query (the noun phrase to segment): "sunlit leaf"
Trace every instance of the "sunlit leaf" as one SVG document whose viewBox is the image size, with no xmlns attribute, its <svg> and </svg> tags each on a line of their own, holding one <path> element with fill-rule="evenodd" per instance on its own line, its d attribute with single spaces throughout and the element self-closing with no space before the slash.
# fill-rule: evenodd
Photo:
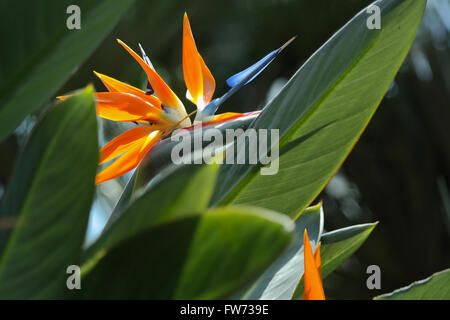
<svg viewBox="0 0 450 320">
<path fill-rule="evenodd" d="M 214 194 L 213 204 L 249 204 L 268 208 L 285 213 L 293 217 L 310 203 L 324 187 L 340 166 L 364 130 L 399 69 L 410 47 L 421 19 L 425 6 L 426 0 L 381 0 L 374 3 L 381 8 L 381 30 L 372 30 L 367 28 L 366 21 L 370 14 L 363 10 L 343 27 L 314 54 L 295 74 L 283 89 L 264 109 L 260 116 L 251 124 L 250 128 L 259 129 L 279 129 L 280 140 L 279 147 L 279 171 L 273 175 L 260 175 L 260 165 L 251 165 L 247 158 L 246 165 L 226 165 L 222 167 L 218 185 Z"/>
<path fill-rule="evenodd" d="M 425 279 L 413 283 L 406 287 L 394 291 L 374 298 L 377 300 L 450 300 L 450 269 L 446 269 L 446 270 L 436 273 Z"/>
</svg>

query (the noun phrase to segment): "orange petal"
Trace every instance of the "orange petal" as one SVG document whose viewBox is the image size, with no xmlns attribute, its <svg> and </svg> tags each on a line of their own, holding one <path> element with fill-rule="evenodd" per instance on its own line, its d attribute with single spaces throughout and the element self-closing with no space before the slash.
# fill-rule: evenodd
<svg viewBox="0 0 450 320">
<path fill-rule="evenodd" d="M 212 99 L 215 89 L 215 84 L 216 86 L 215 80 L 213 76 L 208 68 L 205 63 L 202 57 L 199 54 L 202 69 L 203 81 L 203 99 L 206 106 Z"/>
<path fill-rule="evenodd" d="M 141 126 L 129 130 L 121 134 L 112 140 L 107 144 L 100 150 L 100 160 L 99 164 L 102 164 L 111 160 L 130 150 L 132 148 L 138 144 L 141 145 L 146 139 L 151 132 L 156 130 L 160 128 L 156 126 Z"/>
<path fill-rule="evenodd" d="M 142 144 L 136 144 L 120 157 L 109 166 L 96 175 L 96 184 L 100 184 L 106 181 L 119 177 L 135 168 L 160 138 L 162 131 L 157 130 L 149 134 L 143 142 Z"/>
<path fill-rule="evenodd" d="M 198 108 L 202 109 L 207 104 L 211 101 L 215 88 L 215 81 L 210 71 L 199 53 L 197 49 L 188 18 L 185 12 L 183 26 L 183 72 L 186 85 L 188 89 L 188 93 L 187 95 L 192 102 L 196 104 Z"/>
<path fill-rule="evenodd" d="M 125 83 L 108 76 L 98 73 L 94 71 L 94 73 L 103 83 L 107 89 L 111 92 L 116 92 L 129 93 L 134 95 L 148 102 L 152 105 L 158 108 L 161 108 L 161 104 L 160 100 L 156 97 L 151 95 L 147 95 L 144 91 Z"/>
<path fill-rule="evenodd" d="M 119 121 L 131 121 L 148 120 L 155 121 L 160 119 L 164 116 L 162 110 L 154 106 L 147 101 L 129 93 L 115 92 L 103 92 L 101 93 L 95 93 L 97 105 L 97 114 L 102 117 L 110 120 Z"/>
<path fill-rule="evenodd" d="M 120 40 L 117 40 L 133 57 L 142 67 L 146 73 L 150 84 L 156 95 L 166 107 L 172 108 L 180 112 L 180 114 L 187 115 L 183 105 L 176 95 L 173 92 L 162 79 L 150 66 L 146 64 L 144 60 L 130 48 L 124 43 Z"/>
<path fill-rule="evenodd" d="M 316 260 L 313 254 L 312 250 L 306 230 L 305 229 L 303 242 L 304 250 L 304 289 L 303 300 L 325 300 L 325 297 L 320 274 L 316 264 Z"/>
<path fill-rule="evenodd" d="M 70 95 L 64 95 L 66 96 L 61 96 L 55 97 L 58 99 L 62 101 L 66 100 L 68 98 L 72 96 Z"/>
<path fill-rule="evenodd" d="M 321 259 L 320 254 L 321 242 L 319 242 L 316 248 L 316 250 L 314 254 L 315 262 L 315 264 L 320 276 L 320 278 L 322 278 L 321 265 Z"/>
<path fill-rule="evenodd" d="M 207 125 L 214 124 L 237 118 L 244 116 L 246 115 L 241 113 L 240 113 L 226 112 L 228 113 L 223 113 L 218 115 L 212 116 L 209 120 L 204 122 L 204 125 Z"/>
<path fill-rule="evenodd" d="M 203 83 L 202 68 L 200 62 L 198 51 L 192 33 L 186 12 L 184 16 L 183 29 L 183 43 L 182 58 L 184 79 L 189 92 L 191 98 L 190 100 L 197 105 L 199 104 L 203 104 Z"/>
</svg>

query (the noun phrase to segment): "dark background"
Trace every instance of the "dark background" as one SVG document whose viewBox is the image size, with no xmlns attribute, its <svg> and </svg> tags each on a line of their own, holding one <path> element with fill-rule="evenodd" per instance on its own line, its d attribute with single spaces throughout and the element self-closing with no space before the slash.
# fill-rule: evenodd
<svg viewBox="0 0 450 320">
<path fill-rule="evenodd" d="M 370 298 L 408 284 L 450 266 L 450 88 L 450 63 L 449 54 L 450 6 L 448 0 L 429 0 L 424 18 L 411 51 L 372 121 L 342 168 L 318 198 L 324 201 L 325 229 L 331 230 L 353 224 L 377 221 L 381 222 L 368 240 L 357 253 L 324 282 L 327 298 L 354 299 Z M 93 54 L 74 74 L 57 94 L 62 94 L 93 82 L 97 90 L 103 91 L 103 87 L 92 71 L 97 71 L 143 88 L 146 79 L 137 65 L 114 39 L 119 38 L 136 50 L 138 41 L 142 44 L 158 71 L 180 98 L 184 98 L 185 86 L 182 78 L 181 55 L 183 13 L 187 11 L 199 50 L 216 79 L 216 97 L 226 91 L 225 80 L 279 46 L 294 35 L 299 36 L 260 77 L 227 101 L 220 111 L 251 111 L 262 105 L 306 60 L 319 47 L 354 15 L 372 1 L 340 0 L 297 1 L 291 0 L 175 1 L 140 1 L 136 2 L 113 31 Z M 20 146 L 35 120 L 35 115 L 27 118 L 11 137 L 0 145 L 0 196 L 5 187 Z M 369 291 L 366 287 L 366 267 L 372 264 L 380 265 L 382 274 L 382 290 Z M 108 184 L 98 192 L 111 202 L 120 191 L 123 181 L 118 180 L 120 185 Z M 108 137 L 116 133 L 117 129 L 104 120 L 104 134 Z M 185 105 L 189 112 L 195 108 L 188 101 Z"/>
</svg>

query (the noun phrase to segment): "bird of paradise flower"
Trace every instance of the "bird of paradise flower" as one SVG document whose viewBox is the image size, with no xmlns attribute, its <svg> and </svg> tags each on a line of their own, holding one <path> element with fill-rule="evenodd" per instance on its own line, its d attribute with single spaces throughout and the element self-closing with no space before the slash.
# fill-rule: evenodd
<svg viewBox="0 0 450 320">
<path fill-rule="evenodd" d="M 325 300 L 325 298 L 322 281 L 321 268 L 321 262 L 320 251 L 321 243 L 319 242 L 317 246 L 316 250 L 314 254 L 313 253 L 306 229 L 305 228 L 304 235 L 303 243 L 304 249 L 304 292 L 301 300 Z"/>
<path fill-rule="evenodd" d="M 194 123 L 202 123 L 202 125 L 211 125 L 254 113 L 239 113 L 229 112 L 217 115 L 215 113 L 220 105 L 239 89 L 250 82 L 264 70 L 287 45 L 296 38 L 292 38 L 281 47 L 271 52 L 250 67 L 225 80 L 231 89 L 219 98 L 212 100 L 215 89 L 215 79 L 199 53 L 196 46 L 188 18 L 185 12 L 183 26 L 183 39 L 182 56 L 183 74 L 187 90 L 186 97 L 196 105 L 197 110 L 188 115 L 183 104 L 177 96 L 163 80 L 157 72 L 140 44 L 142 58 L 121 40 L 117 40 L 142 67 L 148 78 L 148 91 L 144 91 L 112 78 L 94 71 L 106 87 L 109 92 L 100 92 L 95 94 L 98 116 L 115 121 L 140 123 L 144 125 L 128 130 L 112 140 L 100 150 L 100 165 L 115 159 L 115 161 L 96 175 L 96 185 L 118 177 L 135 168 L 155 145 L 176 128 L 186 128 L 192 125 L 189 116 L 196 113 Z M 67 99 L 68 95 L 57 97 L 62 100 Z"/>
</svg>

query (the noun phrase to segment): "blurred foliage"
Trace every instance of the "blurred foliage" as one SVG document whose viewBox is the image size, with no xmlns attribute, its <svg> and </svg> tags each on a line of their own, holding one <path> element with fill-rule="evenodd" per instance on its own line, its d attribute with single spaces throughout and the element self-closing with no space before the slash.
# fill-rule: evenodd
<svg viewBox="0 0 450 320">
<path fill-rule="evenodd" d="M 385 293 L 450 266 L 450 220 L 445 205 L 450 184 L 450 111 L 449 6 L 447 1 L 429 0 L 428 7 L 413 48 L 371 123 L 339 173 L 317 199 L 323 199 L 326 210 L 325 230 L 332 230 L 352 224 L 379 220 L 380 224 L 354 257 L 327 279 L 325 290 L 331 298 L 370 298 L 377 294 Z M 290 78 L 295 70 L 338 29 L 371 1 L 351 0 L 344 1 L 332 0 L 307 1 L 281 0 L 237 0 L 216 2 L 212 6 L 210 1 L 137 1 L 111 33 L 77 72 L 57 93 L 62 94 L 93 82 L 98 91 L 104 87 L 91 71 L 95 70 L 143 88 L 145 78 L 138 66 L 114 40 L 119 38 L 135 48 L 140 42 L 164 78 L 180 97 L 184 96 L 185 88 L 182 78 L 181 59 L 182 15 L 188 12 L 198 47 L 216 79 L 218 94 L 225 91 L 227 77 L 249 65 L 294 35 L 298 35 L 297 40 L 256 80 L 222 106 L 222 111 L 251 111 L 264 103 L 274 81 Z M 36 115 L 29 116 L 11 137 L 0 144 L 0 197 L 7 184 L 24 136 L 32 127 Z M 382 290 L 375 292 L 367 290 L 365 267 L 371 264 L 380 265 L 382 272 Z M 108 198 L 116 198 L 121 189 L 115 181 L 101 188 L 108 195 L 101 200 L 108 202 Z M 104 136 L 108 138 L 117 134 L 117 126 L 103 120 Z M 188 104 L 188 112 L 194 105 Z"/>
<path fill-rule="evenodd" d="M 345 163 L 338 177 L 319 197 L 323 200 L 329 214 L 326 227 L 332 229 L 350 223 L 362 223 L 376 220 L 381 222 L 377 229 L 348 265 L 330 277 L 328 291 L 338 296 L 349 298 L 367 298 L 374 295 L 366 288 L 364 280 L 366 265 L 378 264 L 382 271 L 382 288 L 379 293 L 386 293 L 448 267 L 450 263 L 450 215 L 445 203 L 450 183 L 450 61 L 449 57 L 450 7 L 447 1 L 429 1 L 425 15 L 410 53 L 372 121 Z"/>
</svg>

